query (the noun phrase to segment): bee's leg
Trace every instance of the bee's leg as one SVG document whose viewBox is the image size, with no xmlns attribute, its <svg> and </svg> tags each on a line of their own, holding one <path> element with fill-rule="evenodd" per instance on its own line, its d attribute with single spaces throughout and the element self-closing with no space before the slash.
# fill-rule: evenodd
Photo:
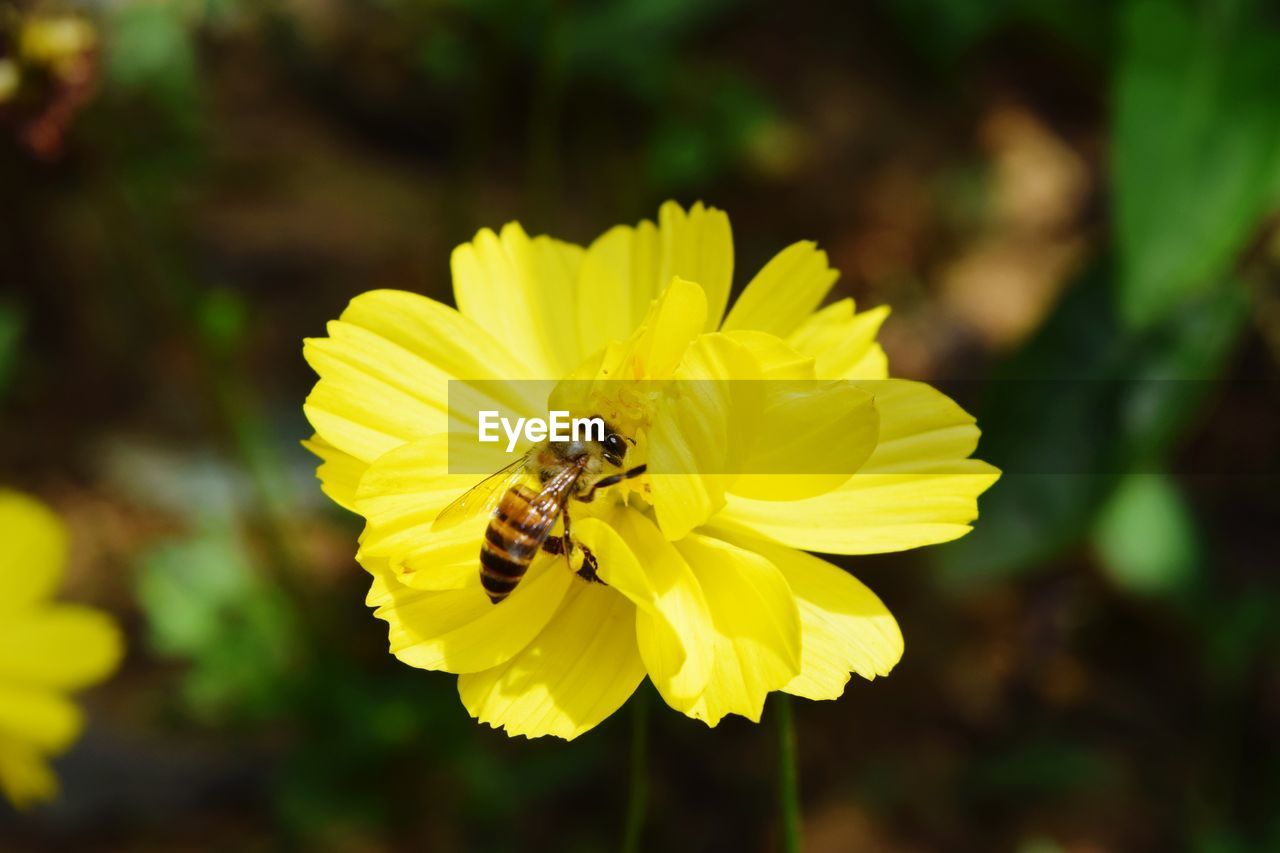
<svg viewBox="0 0 1280 853">
<path fill-rule="evenodd" d="M 594 483 L 586 493 L 576 498 L 583 502 L 591 502 L 597 489 L 609 487 L 625 480 L 639 476 L 645 473 L 648 465 L 642 464 L 626 471 L 603 478 Z"/>
<path fill-rule="evenodd" d="M 594 555 L 586 545 L 574 542 L 571 537 L 571 520 L 566 506 L 563 516 L 564 526 L 564 533 L 562 537 L 550 537 L 544 541 L 543 548 L 553 554 L 564 553 L 569 570 L 573 571 L 571 555 L 575 547 L 581 551 L 583 556 L 582 564 L 575 574 L 590 582 L 605 584 L 597 575 L 598 563 Z"/>
<path fill-rule="evenodd" d="M 562 516 L 564 529 L 562 541 L 562 549 L 565 556 L 566 564 L 570 571 L 573 570 L 571 554 L 574 546 L 571 536 L 571 522 L 567 502 L 564 507 Z"/>
<path fill-rule="evenodd" d="M 577 573 L 581 577 L 587 581 L 606 585 L 605 582 L 598 577 L 598 563 L 596 558 L 587 546 L 580 544 L 577 546 L 583 551 L 583 562 Z"/>
</svg>

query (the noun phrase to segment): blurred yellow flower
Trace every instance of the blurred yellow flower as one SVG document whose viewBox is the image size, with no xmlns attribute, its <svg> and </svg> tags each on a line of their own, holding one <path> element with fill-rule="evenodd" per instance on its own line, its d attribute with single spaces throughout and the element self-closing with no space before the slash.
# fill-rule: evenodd
<svg viewBox="0 0 1280 853">
<path fill-rule="evenodd" d="M 21 81 L 20 74 L 17 64 L 12 59 L 4 58 L 0 60 L 0 105 L 11 99 L 18 89 Z"/>
<path fill-rule="evenodd" d="M 57 795 L 57 780 L 47 762 L 70 745 L 82 729 L 82 716 L 66 692 L 101 681 L 116 669 L 124 647 L 118 628 L 108 616 L 94 609 L 72 604 L 57 604 L 49 600 L 60 578 L 66 558 L 67 536 L 63 524 L 49 509 L 30 497 L 0 489 L 0 789 L 20 808 Z"/>
<path fill-rule="evenodd" d="M 840 696 L 852 672 L 868 679 L 888 673 L 904 651 L 900 629 L 879 598 L 847 572 L 808 553 L 871 554 L 912 548 L 962 537 L 977 514 L 976 498 L 998 478 L 998 470 L 970 457 L 980 434 L 972 417 L 927 384 L 889 379 L 886 358 L 875 338 L 888 310 L 857 312 L 848 298 L 818 310 L 838 275 L 813 243 L 796 242 L 764 265 L 729 309 L 734 253 L 726 214 L 699 204 L 687 211 L 669 201 L 654 222 L 613 228 L 585 248 L 545 237 L 529 238 L 517 223 L 481 233 L 453 253 L 455 309 L 419 295 L 382 289 L 356 297 L 323 338 L 307 340 L 303 352 L 320 377 L 304 408 L 317 434 L 306 445 L 323 460 L 318 473 L 327 495 L 367 520 L 357 557 L 374 578 L 367 602 L 389 624 L 391 651 L 410 666 L 458 673 L 461 699 L 473 717 L 515 735 L 575 737 L 610 716 L 648 676 L 670 707 L 713 725 L 730 712 L 758 721 L 771 690 L 822 700 Z M 584 581 L 555 556 L 540 553 L 510 597 L 494 607 L 480 584 L 478 554 L 487 518 L 433 531 L 436 515 L 479 478 L 448 472 L 449 380 L 565 379 L 747 379 L 842 380 L 843 407 L 808 415 L 833 441 L 815 448 L 812 423 L 797 431 L 762 423 L 781 455 L 847 454 L 850 467 L 837 479 L 762 475 L 720 478 L 651 472 L 602 491 L 592 503 L 573 503 L 573 539 L 594 552 L 602 585 Z M 668 473 L 718 452 L 739 426 L 690 407 L 605 399 L 603 405 L 636 441 L 627 466 L 668 454 Z"/>
<path fill-rule="evenodd" d="M 77 60 L 86 52 L 94 48 L 97 42 L 97 31 L 90 21 L 69 15 L 43 16 L 33 15 L 24 21 L 20 31 L 19 44 L 19 54 L 29 64 L 46 66 L 60 71 L 65 69 L 66 64 Z"/>
</svg>

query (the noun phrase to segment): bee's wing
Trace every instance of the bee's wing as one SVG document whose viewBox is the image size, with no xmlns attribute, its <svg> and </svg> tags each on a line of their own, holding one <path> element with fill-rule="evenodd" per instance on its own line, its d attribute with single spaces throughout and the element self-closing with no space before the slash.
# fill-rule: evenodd
<svg viewBox="0 0 1280 853">
<path fill-rule="evenodd" d="M 526 476 L 526 457 L 522 457 L 479 482 L 442 510 L 432 524 L 432 530 L 440 530 L 452 527 L 481 513 L 489 511 L 507 490 Z"/>
<path fill-rule="evenodd" d="M 573 488 L 581 473 L 577 467 L 570 467 L 562 470 L 544 484 L 536 496 L 529 503 L 536 511 L 534 517 L 538 520 L 527 525 L 524 532 L 535 540 L 540 546 L 554 527 Z"/>
</svg>

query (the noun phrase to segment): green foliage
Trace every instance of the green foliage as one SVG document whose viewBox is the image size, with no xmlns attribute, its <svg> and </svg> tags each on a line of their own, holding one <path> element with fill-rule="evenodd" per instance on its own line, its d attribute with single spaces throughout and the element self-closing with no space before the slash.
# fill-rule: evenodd
<svg viewBox="0 0 1280 853">
<path fill-rule="evenodd" d="M 977 412 L 984 431 L 979 454 L 1007 473 L 981 501 L 982 521 L 966 538 L 939 550 L 939 558 L 956 579 L 1005 574 L 1030 568 L 1080 540 L 1125 473 L 1160 470 L 1235 341 L 1247 313 L 1243 289 L 1228 281 L 1188 302 L 1156 328 L 1134 333 L 1121 319 L 1113 300 L 1114 267 L 1103 261 L 1078 280 L 1050 318 L 1028 345 L 1000 368 Z"/>
<path fill-rule="evenodd" d="M 1201 547 L 1194 519 L 1176 484 L 1169 477 L 1158 474 L 1134 474 L 1124 479 L 1104 507 L 1093 531 L 1093 541 L 1112 579 L 1127 590 L 1140 594 L 1159 595 L 1187 590 L 1194 579 L 1199 564 Z"/>
<path fill-rule="evenodd" d="M 759 132 L 775 118 L 775 111 L 768 99 L 743 76 L 714 76 L 680 92 L 678 99 L 661 113 L 648 144 L 648 175 L 653 189 L 662 192 L 672 192 L 682 188 L 695 187 L 715 177 L 734 164 Z"/>
<path fill-rule="evenodd" d="M 1114 210 L 1121 274 L 1118 295 L 1126 322 L 1148 328 L 1176 309 L 1181 300 L 1212 287 L 1226 273 L 1264 214 L 1280 201 L 1280 103 L 1276 97 L 1276 80 L 1280 78 L 1280 34 L 1260 16 L 1231 16 L 1229 2 L 1209 4 L 1217 14 L 1196 16 L 1174 0 L 1135 0 L 1124 7 L 1122 49 L 1114 87 Z"/>
<path fill-rule="evenodd" d="M 243 300 L 238 294 L 228 288 L 215 288 L 203 294 L 196 311 L 196 321 L 208 345 L 216 356 L 223 356 L 234 351 L 241 339 L 248 322 L 248 309 Z"/>
<path fill-rule="evenodd" d="M 192 33 L 187 17 L 196 7 L 189 3 L 175 2 L 122 3 L 111 18 L 108 36 L 107 76 L 111 84 L 125 89 L 151 92 L 170 102 L 177 102 L 190 97 L 196 88 L 198 73 Z"/>
<path fill-rule="evenodd" d="M 1105 0 L 886 0 L 886 11 L 898 19 L 905 35 L 927 59 L 948 64 L 983 40 L 1005 30 L 1043 30 L 1087 53 L 1095 53 L 1109 41 L 1108 13 L 1112 5 Z"/>
<path fill-rule="evenodd" d="M 233 531 L 216 525 L 196 536 L 156 547 L 142 559 L 135 592 L 147 620 L 150 644 L 159 655 L 189 662 L 189 668 L 183 680 L 182 697 L 189 711 L 200 719 L 217 720 L 238 715 L 259 716 L 278 706 L 295 654 L 295 619 L 287 599 L 269 583 L 257 575 Z"/>
<path fill-rule="evenodd" d="M 732 7 L 728 0 L 609 0 L 577 7 L 565 19 L 567 60 L 570 72 L 579 77 L 609 80 L 627 88 L 633 93 L 654 97 L 666 94 L 682 63 L 677 51 L 694 32 Z"/>
</svg>

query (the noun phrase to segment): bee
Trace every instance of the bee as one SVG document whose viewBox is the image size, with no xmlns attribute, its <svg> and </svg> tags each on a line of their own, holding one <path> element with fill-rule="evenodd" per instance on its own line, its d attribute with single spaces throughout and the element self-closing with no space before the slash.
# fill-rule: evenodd
<svg viewBox="0 0 1280 853">
<path fill-rule="evenodd" d="M 492 603 L 499 604 L 515 589 L 540 550 L 556 555 L 563 554 L 572 570 L 571 554 L 575 547 L 582 549 L 583 560 L 577 573 L 587 581 L 599 582 L 596 558 L 586 546 L 574 543 L 571 537 L 569 501 L 591 502 L 596 491 L 646 473 L 646 464 L 624 469 L 628 445 L 636 442 L 606 424 L 602 440 L 543 441 L 523 456 L 473 487 L 439 513 L 432 529 L 444 529 L 491 506 L 491 512 L 479 555 L 481 583 Z M 563 536 L 549 535 L 562 516 L 564 524 Z M 528 482 L 535 478 L 540 486 L 535 490 Z"/>
</svg>

